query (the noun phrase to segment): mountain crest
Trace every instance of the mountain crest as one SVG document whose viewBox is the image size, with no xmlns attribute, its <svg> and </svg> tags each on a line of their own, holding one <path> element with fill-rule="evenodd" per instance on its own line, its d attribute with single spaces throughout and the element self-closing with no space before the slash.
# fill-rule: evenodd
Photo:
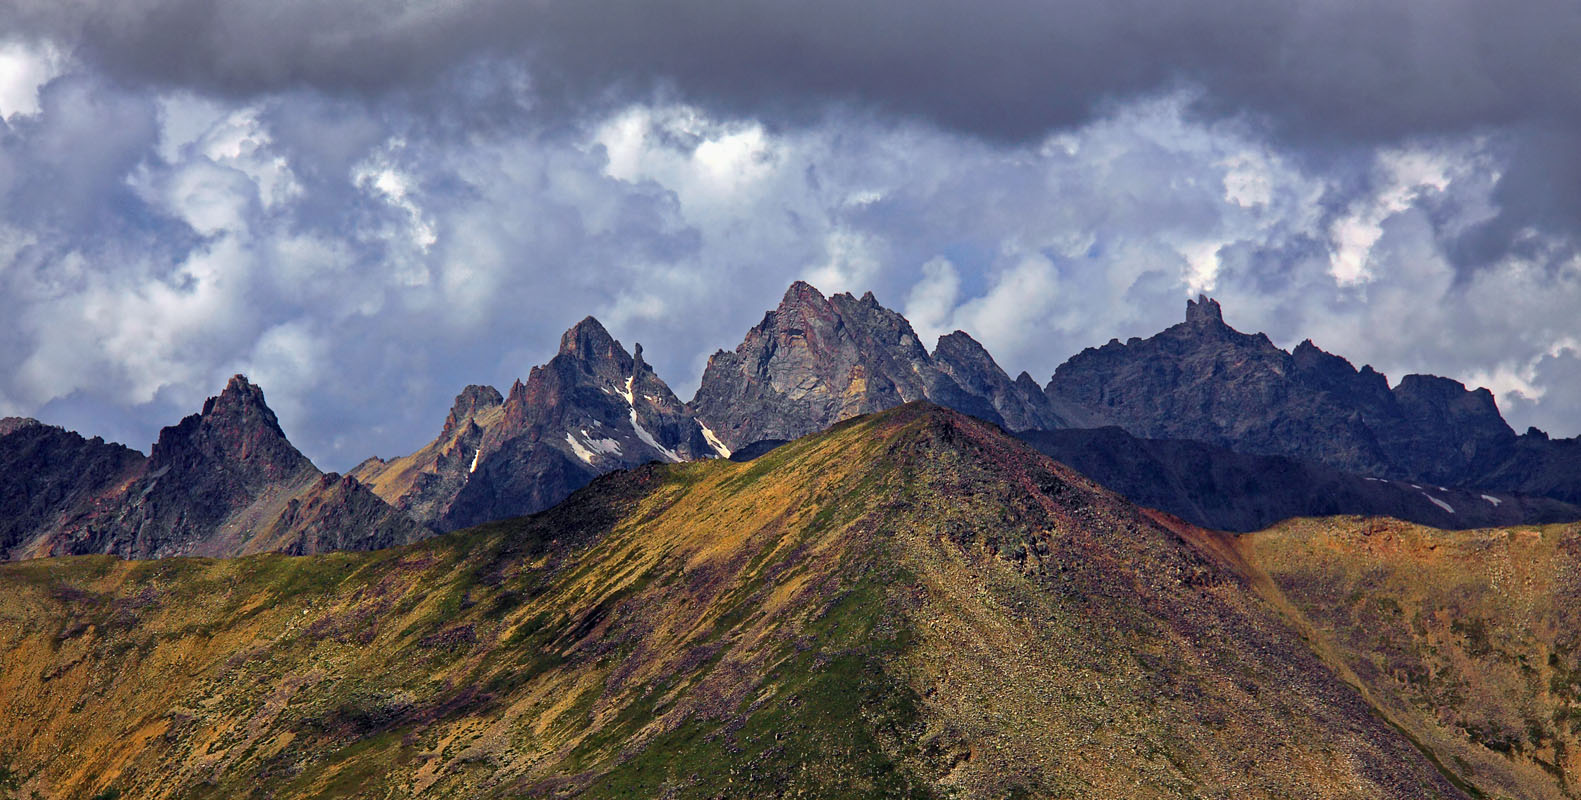
<svg viewBox="0 0 1581 800">
<path fill-rule="evenodd" d="M 1209 298 L 1205 295 L 1199 294 L 1197 301 L 1186 300 L 1186 323 L 1194 325 L 1223 325 L 1222 309 L 1216 300 Z"/>
<path fill-rule="evenodd" d="M 810 304 L 827 304 L 827 298 L 815 287 L 803 280 L 797 280 L 790 285 L 782 298 L 779 308 L 783 309 Z"/>
<path fill-rule="evenodd" d="M 231 378 L 222 393 L 206 400 L 200 414 L 188 416 L 177 425 L 163 429 L 151 453 L 150 461 L 152 465 L 192 468 L 201 463 L 224 465 L 240 473 L 248 485 L 281 479 L 304 469 L 312 469 L 310 462 L 289 442 L 276 417 L 265 401 L 263 391 L 239 373 Z"/>
<path fill-rule="evenodd" d="M 603 325 L 594 316 L 587 316 L 567 330 L 562 336 L 558 354 L 571 356 L 586 360 L 607 360 L 613 358 L 615 351 L 620 350 L 620 346 Z M 620 355 L 625 355 L 623 350 Z"/>
<path fill-rule="evenodd" d="M 499 406 L 505 401 L 498 390 L 491 386 L 481 385 L 468 385 L 458 394 L 446 419 L 442 436 L 447 438 L 461 425 L 471 420 L 479 413 Z"/>
<path fill-rule="evenodd" d="M 4 436 L 22 429 L 43 424 L 33 418 L 15 417 L 0 418 L 0 436 Z"/>
</svg>

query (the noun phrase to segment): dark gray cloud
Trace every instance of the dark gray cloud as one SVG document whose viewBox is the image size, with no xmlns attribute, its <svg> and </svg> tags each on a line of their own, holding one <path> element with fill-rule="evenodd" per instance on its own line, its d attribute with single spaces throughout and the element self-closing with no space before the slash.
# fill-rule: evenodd
<svg viewBox="0 0 1581 800">
<path fill-rule="evenodd" d="M 124 79 L 245 96 L 305 87 L 331 92 L 364 92 L 424 86 L 449 69 L 485 56 L 521 56 L 531 64 L 541 89 L 573 91 L 580 101 L 625 87 L 644 97 L 657 81 L 672 83 L 688 100 L 759 117 L 789 108 L 843 101 L 931 120 L 955 130 L 1020 140 L 1084 120 L 1102 103 L 1180 80 L 1207 87 L 1206 104 L 1239 114 L 1249 109 L 1272 115 L 1290 136 L 1384 138 L 1531 122 L 1566 129 L 1581 120 L 1581 16 L 1566 0 L 1538 0 L 1512 5 L 1456 0 L 1351 0 L 1284 4 L 1234 0 L 1182 3 L 1171 0 L 999 0 L 989 3 L 925 0 L 746 2 L 614 0 L 326 3 L 302 0 L 268 3 L 209 0 L 14 0 L 0 11 L 0 30 L 51 37 Z"/>
</svg>

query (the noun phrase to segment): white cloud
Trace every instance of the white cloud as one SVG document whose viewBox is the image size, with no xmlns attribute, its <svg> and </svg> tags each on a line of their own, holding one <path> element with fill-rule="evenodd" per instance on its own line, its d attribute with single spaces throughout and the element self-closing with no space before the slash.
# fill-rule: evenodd
<svg viewBox="0 0 1581 800">
<path fill-rule="evenodd" d="M 903 311 L 921 340 L 931 350 L 940 336 L 950 333 L 953 312 L 959 300 L 960 280 L 957 270 L 949 260 L 941 256 L 936 256 L 922 265 L 922 277 L 910 290 Z"/>
<path fill-rule="evenodd" d="M 34 42 L 20 41 L 0 42 L 0 119 L 33 115 L 40 111 L 39 91 L 42 86 L 63 73 L 67 66 L 67 59 L 59 49 L 46 39 Z"/>
</svg>

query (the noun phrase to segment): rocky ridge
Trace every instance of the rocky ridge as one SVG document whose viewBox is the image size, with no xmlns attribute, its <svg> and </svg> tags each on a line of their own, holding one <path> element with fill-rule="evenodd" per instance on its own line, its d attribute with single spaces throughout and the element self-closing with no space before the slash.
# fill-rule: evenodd
<svg viewBox="0 0 1581 800">
<path fill-rule="evenodd" d="M 1045 389 L 1049 396 L 1084 409 L 1142 438 L 1196 440 L 1250 454 L 1288 456 L 1365 476 L 1547 496 L 1572 503 L 1581 502 L 1581 447 L 1554 444 L 1536 430 L 1518 437 L 1502 419 L 1491 392 L 1433 375 L 1407 375 L 1392 389 L 1386 377 L 1365 365 L 1359 371 L 1344 358 L 1322 351 L 1309 340 L 1287 353 L 1262 334 L 1246 335 L 1226 325 L 1218 302 L 1201 296 L 1187 303 L 1186 320 L 1150 338 L 1086 349 L 1060 366 Z"/>
<path fill-rule="evenodd" d="M 128 449 L 41 426 L 27 427 L 0 438 L 0 454 L 34 463 L 76 453 L 64 463 L 73 471 L 45 493 L 46 498 L 57 496 L 49 512 L 31 515 L 40 523 L 12 533 L 11 556 L 102 553 L 137 559 L 183 555 L 233 556 L 266 551 L 305 553 L 329 549 L 369 549 L 411 542 L 425 535 L 423 528 L 389 506 L 354 479 L 322 473 L 288 441 L 259 388 L 237 374 L 219 395 L 208 399 L 201 411 L 162 431 L 148 458 Z M 30 456 L 26 435 L 38 431 L 50 438 L 49 453 Z M 25 469 L 7 469 L 0 473 L 7 484 L 39 479 Z"/>
<path fill-rule="evenodd" d="M 387 462 L 367 461 L 352 473 L 398 508 L 445 530 L 547 509 L 602 473 L 655 461 L 672 462 L 727 455 L 730 451 L 709 441 L 709 436 L 644 360 L 640 344 L 630 353 L 595 319 L 589 316 L 565 332 L 555 358 L 531 370 L 525 382 L 517 381 L 504 399 L 490 387 L 469 387 L 457 399 L 439 437 L 412 456 Z"/>
<path fill-rule="evenodd" d="M 1386 514 L 1447 528 L 1573 518 L 1581 501 L 1581 440 L 1551 441 L 1536 431 L 1517 438 L 1502 421 L 1490 394 L 1433 376 L 1408 376 L 1391 390 L 1384 376 L 1304 343 L 1287 354 L 1263 336 L 1230 329 L 1213 299 L 1187 301 L 1187 320 L 1153 337 L 1091 348 L 1067 361 L 1043 389 L 1025 372 L 1013 380 L 978 342 L 958 330 L 927 351 L 903 316 L 882 306 L 871 293 L 825 295 L 798 281 L 734 351 L 714 353 L 693 401 L 683 404 L 645 361 L 639 344 L 630 353 L 592 316 L 566 330 L 557 354 L 503 394 L 490 386 L 467 386 L 455 399 L 436 438 L 409 456 L 360 463 L 345 481 L 323 477 L 286 439 L 258 389 L 239 377 L 199 413 L 164 431 L 147 460 L 19 419 L 0 420 L 0 463 L 24 464 L 0 479 L 16 510 L 0 544 L 10 558 L 79 551 L 141 556 L 373 547 L 548 508 L 600 474 L 647 463 L 725 457 L 743 460 L 856 415 L 923 398 L 1015 431 L 1137 501 L 1170 511 L 1195 524 L 1247 531 L 1286 517 L 1333 513 Z M 331 527 L 356 523 L 369 530 L 334 532 Z M 1112 421 L 1126 429 L 1088 432 Z"/>
<path fill-rule="evenodd" d="M 871 291 L 858 298 L 844 292 L 826 298 L 812 286 L 799 280 L 789 288 L 778 307 L 766 314 L 734 351 L 717 351 L 710 359 L 689 409 L 730 448 L 740 448 L 760 440 L 789 440 L 818 431 L 841 420 L 923 399 L 1014 429 L 1063 424 L 1044 397 L 1009 379 L 981 346 L 959 331 L 931 355 L 903 316 L 879 304 Z"/>
</svg>

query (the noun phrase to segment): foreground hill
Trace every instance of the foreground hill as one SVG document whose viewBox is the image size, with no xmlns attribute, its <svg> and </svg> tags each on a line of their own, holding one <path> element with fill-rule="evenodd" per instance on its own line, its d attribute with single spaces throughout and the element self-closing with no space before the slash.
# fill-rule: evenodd
<svg viewBox="0 0 1581 800">
<path fill-rule="evenodd" d="M 376 553 L 130 562 L 98 557 L 0 564 L 1 785 L 18 796 L 178 798 L 225 797 L 903 797 L 1466 797 L 1483 774 L 1508 775 L 1516 796 L 1540 797 L 1558 779 L 1527 764 L 1526 749 L 1464 745 L 1466 766 L 1433 750 L 1438 740 L 1416 735 L 1418 717 L 1466 702 L 1447 693 L 1399 709 L 1355 690 L 1347 662 L 1302 615 L 1324 619 L 1287 578 L 1285 592 L 1246 558 L 1263 552 L 1138 509 L 984 423 L 922 403 L 850 421 L 744 464 L 721 460 L 646 467 L 607 475 L 551 511 Z M 1451 595 L 1472 608 L 1489 588 L 1471 580 Z"/>
<path fill-rule="evenodd" d="M 1390 520 L 1336 519 L 1294 521 L 1235 541 L 1237 550 L 1248 562 L 1258 564 L 1282 599 L 1310 625 L 1315 639 L 1367 690 L 1368 696 L 1408 733 L 1489 797 L 1577 797 L 1581 789 L 1581 525 L 1527 527 L 1448 533 Z"/>
</svg>

